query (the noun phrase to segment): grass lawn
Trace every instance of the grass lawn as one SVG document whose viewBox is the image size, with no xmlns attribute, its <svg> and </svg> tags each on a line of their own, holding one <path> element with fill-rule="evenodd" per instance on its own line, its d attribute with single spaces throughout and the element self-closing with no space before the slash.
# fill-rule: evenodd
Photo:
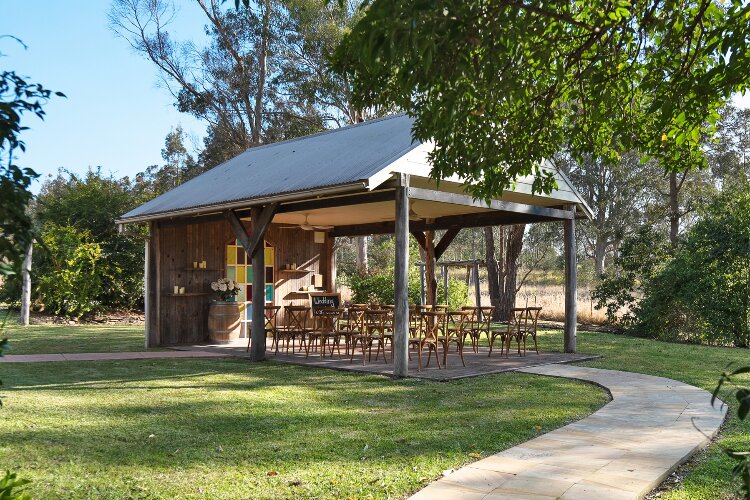
<svg viewBox="0 0 750 500">
<path fill-rule="evenodd" d="M 38 354 L 61 353 L 99 352 L 145 351 L 144 342 L 144 327 L 140 325 L 34 325 L 20 327 L 15 321 L 9 320 L 5 330 L 0 337 L 8 337 L 11 347 L 6 354 Z"/>
<path fill-rule="evenodd" d="M 331 498 L 402 497 L 438 477 L 445 469 L 457 467 L 583 417 L 606 402 L 605 392 L 593 386 L 573 381 L 519 374 L 495 375 L 447 383 L 389 379 L 272 363 L 253 365 L 241 360 L 178 360 L 0 365 L 7 398 L 2 410 L 3 432 L 0 442 L 0 464 L 33 481 L 28 492 L 39 498 L 164 498 L 177 497 L 242 498 L 279 498 L 302 497 Z"/>
<path fill-rule="evenodd" d="M 602 355 L 603 359 L 584 363 L 585 365 L 600 368 L 629 371 L 666 377 L 682 381 L 712 392 L 722 371 L 727 370 L 730 363 L 734 368 L 750 364 L 750 350 L 712 347 L 682 344 L 676 344 L 610 334 L 578 332 L 578 352 Z M 731 470 L 736 463 L 729 458 L 714 444 L 696 458 L 690 467 L 689 472 L 680 486 L 662 495 L 659 499 L 711 499 L 734 498 L 740 483 L 731 481 Z M 750 450 L 750 420 L 740 424 L 734 411 L 736 407 L 734 396 L 725 391 L 721 398 L 730 405 L 730 411 L 720 437 L 719 444 L 732 448 Z M 542 337 L 540 348 L 547 350 L 562 350 L 562 332 L 547 332 Z M 745 386 L 750 385 L 750 377 L 744 377 Z"/>
<path fill-rule="evenodd" d="M 536 424 L 547 430 L 579 418 L 604 403 L 602 392 L 583 384 L 518 374 L 498 375 L 447 383 L 391 380 L 267 363 L 257 367 L 241 361 L 211 359 L 17 365 L 0 365 L 8 398 L 1 414 L 8 433 L 0 441 L 0 465 L 18 470 L 35 481 L 32 492 L 40 497 L 207 496 L 403 496 L 448 469 L 524 441 L 537 434 Z M 750 364 L 750 351 L 666 343 L 608 334 L 580 332 L 579 351 L 605 356 L 586 365 L 665 376 L 711 390 L 727 365 Z M 25 329 L 9 328 L 16 353 L 142 350 L 142 326 L 36 326 Z M 697 457 L 681 485 L 660 497 L 668 499 L 733 498 L 739 486 L 729 480 L 733 462 L 715 445 Z M 724 446 L 750 449 L 750 423 L 739 424 L 732 410 L 719 442 Z M 541 349 L 562 350 L 562 335 L 558 330 L 541 334 Z M 735 400 L 725 393 L 724 398 L 733 409 Z"/>
</svg>

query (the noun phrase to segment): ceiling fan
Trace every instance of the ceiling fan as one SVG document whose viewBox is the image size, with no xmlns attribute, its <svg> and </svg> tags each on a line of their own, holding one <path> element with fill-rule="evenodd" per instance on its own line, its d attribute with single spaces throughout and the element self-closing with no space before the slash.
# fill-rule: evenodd
<svg viewBox="0 0 750 500">
<path fill-rule="evenodd" d="M 299 228 L 303 230 L 310 231 L 318 230 L 318 231 L 331 229 L 335 226 L 325 225 L 314 225 L 309 223 L 308 220 L 309 214 L 305 214 L 305 218 L 304 223 L 300 224 L 296 226 L 284 226 L 280 229 L 290 229 Z"/>
</svg>

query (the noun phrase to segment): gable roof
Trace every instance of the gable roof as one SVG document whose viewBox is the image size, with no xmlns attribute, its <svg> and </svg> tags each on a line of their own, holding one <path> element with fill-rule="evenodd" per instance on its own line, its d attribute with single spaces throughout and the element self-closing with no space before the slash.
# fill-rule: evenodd
<svg viewBox="0 0 750 500">
<path fill-rule="evenodd" d="M 413 142 L 411 133 L 414 120 L 404 113 L 294 139 L 252 148 L 121 216 L 117 223 L 124 223 L 165 218 L 181 215 L 202 214 L 274 201 L 283 202 L 339 193 L 372 190 L 391 178 L 393 172 L 404 172 L 428 181 L 430 167 L 427 156 L 433 144 Z M 502 198 L 520 202 L 548 206 L 574 202 L 585 216 L 591 218 L 591 210 L 562 173 L 547 164 L 554 172 L 559 188 L 548 195 L 532 193 L 532 178 L 519 178 L 513 187 L 505 191 Z M 443 179 L 443 186 L 454 184 L 453 189 L 464 193 L 460 178 Z"/>
<path fill-rule="evenodd" d="M 215 206 L 325 188 L 363 183 L 397 159 L 421 144 L 412 141 L 411 130 L 413 120 L 403 113 L 299 138 L 252 148 L 123 215 L 122 220 L 152 215 L 163 214 L 195 208 Z"/>
</svg>

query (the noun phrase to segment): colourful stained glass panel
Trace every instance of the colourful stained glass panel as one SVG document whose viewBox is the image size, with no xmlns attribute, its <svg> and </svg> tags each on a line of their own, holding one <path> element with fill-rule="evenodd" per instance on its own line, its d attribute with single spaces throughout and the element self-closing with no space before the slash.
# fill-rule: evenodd
<svg viewBox="0 0 750 500">
<path fill-rule="evenodd" d="M 245 296 L 245 291 L 241 288 L 237 296 L 237 301 L 239 302 L 243 302 L 247 300 Z"/>
<path fill-rule="evenodd" d="M 236 253 L 231 246 L 230 248 L 229 246 L 229 250 L 227 253 L 227 263 L 229 266 L 237 264 L 236 263 Z"/>
<path fill-rule="evenodd" d="M 266 266 L 273 266 L 274 264 L 274 252 L 272 248 L 265 248 L 264 250 L 265 254 L 264 257 Z"/>
<path fill-rule="evenodd" d="M 253 270 L 252 266 L 247 266 L 246 269 L 246 283 L 252 283 L 253 279 Z"/>
<path fill-rule="evenodd" d="M 236 267 L 231 265 L 227 265 L 227 278 L 231 280 L 236 280 Z"/>
<path fill-rule="evenodd" d="M 272 267 L 266 267 L 265 279 L 265 283 L 268 284 L 273 284 L 274 282 L 274 268 Z"/>
<path fill-rule="evenodd" d="M 274 298 L 274 289 L 273 285 L 266 285 L 266 292 L 265 301 L 268 302 L 273 302 Z"/>
<path fill-rule="evenodd" d="M 245 264 L 246 262 L 246 253 L 243 247 L 237 247 L 236 249 L 237 261 L 238 264 Z"/>
</svg>

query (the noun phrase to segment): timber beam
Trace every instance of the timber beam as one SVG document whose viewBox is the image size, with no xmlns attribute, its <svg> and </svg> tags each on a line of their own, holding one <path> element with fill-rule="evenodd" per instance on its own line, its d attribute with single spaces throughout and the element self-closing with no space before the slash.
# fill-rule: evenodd
<svg viewBox="0 0 750 500">
<path fill-rule="evenodd" d="M 408 194 L 411 199 L 445 203 L 477 208 L 481 208 L 527 215 L 546 217 L 554 219 L 573 219 L 575 214 L 568 210 L 562 210 L 554 208 L 523 204 L 505 201 L 495 200 L 488 202 L 476 199 L 469 195 L 419 188 L 409 187 Z"/>
<path fill-rule="evenodd" d="M 535 215 L 525 215 L 509 212 L 493 211 L 440 217 L 433 220 L 429 223 L 423 220 L 409 222 L 410 232 L 422 232 L 430 229 L 437 230 L 457 229 L 474 227 L 497 226 L 541 222 L 553 222 L 561 219 Z M 378 234 L 393 234 L 395 225 L 393 221 L 377 222 L 377 223 L 337 226 L 331 232 L 331 236 L 360 236 Z"/>
<path fill-rule="evenodd" d="M 435 259 L 438 260 L 440 259 L 450 244 L 460 232 L 461 228 L 449 228 L 443 235 L 437 245 L 435 245 Z"/>
<path fill-rule="evenodd" d="M 253 229 L 249 236 L 245 226 L 236 211 L 232 210 L 228 210 L 223 213 L 225 218 L 227 219 L 236 237 L 247 253 L 248 257 L 252 258 L 256 254 L 258 250 L 263 248 L 263 242 L 266 231 L 278 208 L 278 203 L 274 203 L 262 208 L 253 208 L 253 215 L 258 218 L 251 221 Z"/>
</svg>

